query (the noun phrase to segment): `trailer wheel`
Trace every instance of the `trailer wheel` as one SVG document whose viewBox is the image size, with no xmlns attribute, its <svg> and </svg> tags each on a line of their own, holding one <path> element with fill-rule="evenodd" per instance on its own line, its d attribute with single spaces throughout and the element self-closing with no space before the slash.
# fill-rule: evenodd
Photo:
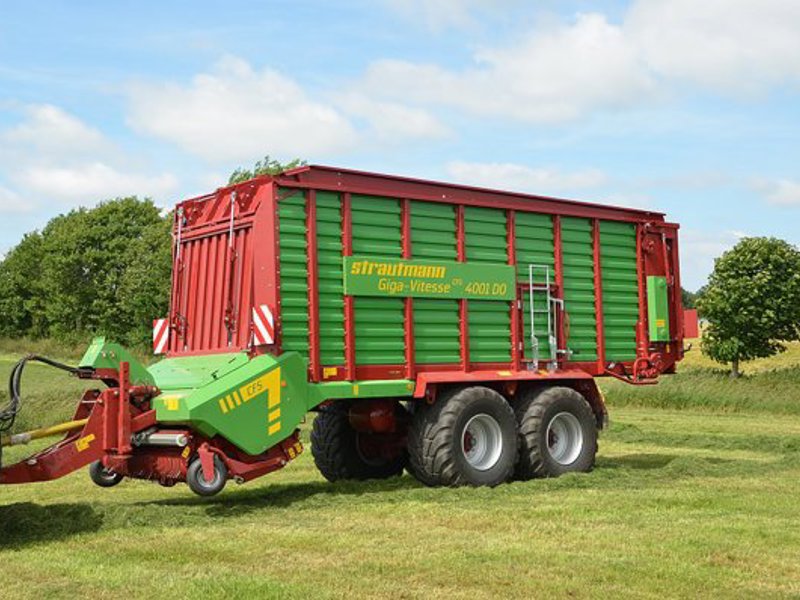
<svg viewBox="0 0 800 600">
<path fill-rule="evenodd" d="M 187 470 L 186 478 L 186 482 L 191 490 L 196 494 L 202 496 L 212 496 L 217 494 L 225 487 L 228 477 L 228 470 L 224 462 L 216 455 L 214 455 L 214 475 L 211 481 L 207 481 L 203 473 L 202 465 L 199 458 L 194 459 L 190 464 Z"/>
<path fill-rule="evenodd" d="M 96 461 L 90 464 L 89 471 L 90 477 L 93 482 L 100 487 L 109 488 L 115 486 L 123 480 L 124 476 L 111 470 L 102 465 L 101 461 Z"/>
<path fill-rule="evenodd" d="M 516 471 L 517 478 L 523 480 L 539 477 L 555 477 L 568 472 L 590 472 L 594 466 L 597 449 L 597 429 L 595 417 L 588 403 L 580 393 L 569 387 L 549 387 L 525 392 L 515 410 L 518 422 L 521 451 Z"/>
<path fill-rule="evenodd" d="M 382 434 L 361 433 L 355 430 L 350 424 L 348 415 L 349 405 L 348 401 L 338 401 L 321 409 L 314 420 L 311 435 L 311 448 L 315 463 L 319 471 L 327 481 L 384 479 L 400 475 L 406 463 L 406 455 L 404 451 L 394 456 L 386 456 L 382 450 Z M 398 405 L 400 411 L 404 409 Z"/>
<path fill-rule="evenodd" d="M 513 472 L 518 450 L 516 423 L 513 410 L 502 396 L 492 389 L 480 386 L 475 386 L 456 390 L 439 399 L 438 403 L 416 413 L 409 435 L 409 450 L 412 473 L 422 482 L 428 485 L 458 486 L 462 485 L 483 486 L 495 486 L 508 480 Z"/>
</svg>

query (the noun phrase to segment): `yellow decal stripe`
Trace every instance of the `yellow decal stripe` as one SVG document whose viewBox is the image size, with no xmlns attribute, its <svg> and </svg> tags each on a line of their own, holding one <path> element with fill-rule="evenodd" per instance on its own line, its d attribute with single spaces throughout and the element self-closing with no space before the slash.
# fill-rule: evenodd
<svg viewBox="0 0 800 600">
<path fill-rule="evenodd" d="M 237 392 L 235 390 L 232 394 L 232 396 L 237 406 L 240 406 L 242 402 Z"/>
<path fill-rule="evenodd" d="M 269 422 L 272 422 L 280 418 L 280 414 L 281 414 L 280 408 L 279 408 L 275 410 L 271 412 L 270 411 L 268 418 Z"/>
<path fill-rule="evenodd" d="M 279 421 L 269 426 L 268 431 L 268 435 L 272 435 L 280 430 L 281 426 L 281 425 Z"/>
<path fill-rule="evenodd" d="M 224 414 L 228 412 L 228 409 L 226 405 L 225 400 L 224 398 L 220 398 L 219 401 L 219 405 L 222 412 Z"/>
<path fill-rule="evenodd" d="M 235 407 L 235 405 L 229 394 L 225 399 L 228 405 L 229 409 L 233 410 Z"/>
<path fill-rule="evenodd" d="M 80 438 L 75 442 L 76 448 L 78 452 L 82 452 L 89 448 L 90 444 L 95 440 L 95 434 L 90 434 L 90 435 Z"/>
</svg>

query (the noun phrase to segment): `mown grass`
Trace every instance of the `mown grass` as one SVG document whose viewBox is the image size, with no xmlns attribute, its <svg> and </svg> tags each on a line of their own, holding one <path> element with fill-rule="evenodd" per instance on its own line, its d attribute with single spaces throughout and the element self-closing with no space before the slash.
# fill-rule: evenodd
<svg viewBox="0 0 800 600">
<path fill-rule="evenodd" d="M 568 597 L 788 597 L 800 593 L 800 531 L 796 527 L 800 474 L 800 419 L 627 408 L 616 411 L 611 429 L 603 436 L 597 469 L 591 474 L 504 485 L 494 489 L 427 489 L 407 476 L 383 482 L 330 484 L 320 479 L 307 452 L 283 471 L 239 487 L 233 485 L 215 499 L 197 499 L 183 486 L 169 489 L 129 480 L 110 490 L 95 488 L 82 471 L 57 482 L 0 489 L 0 587 L 6 597 L 60 597 L 76 595 L 101 598 L 204 597 L 334 598 L 339 597 L 413 598 Z"/>
<path fill-rule="evenodd" d="M 800 530 L 796 527 L 800 492 L 800 414 L 791 407 L 800 400 L 794 366 L 754 371 L 742 381 L 732 381 L 697 361 L 692 354 L 677 376 L 665 377 L 657 387 L 638 388 L 605 382 L 612 427 L 602 435 L 597 467 L 593 473 L 499 486 L 494 489 L 428 489 L 407 476 L 382 482 L 328 484 L 317 474 L 308 451 L 284 470 L 242 486 L 231 485 L 216 499 L 197 499 L 183 484 L 171 489 L 131 480 L 109 491 L 94 487 L 84 471 L 52 483 L 0 488 L 0 591 L 6 597 L 179 598 L 312 598 L 683 597 L 795 597 L 800 595 Z M 82 386 L 59 373 L 32 365 L 25 384 L 28 407 L 39 420 L 54 418 L 62 405 L 71 408 Z M 0 363 L 0 380 L 4 378 L 13 361 L 7 356 Z M 25 448 L 5 453 L 5 460 L 23 458 Z M 670 409 L 652 407 L 663 401 Z"/>
</svg>

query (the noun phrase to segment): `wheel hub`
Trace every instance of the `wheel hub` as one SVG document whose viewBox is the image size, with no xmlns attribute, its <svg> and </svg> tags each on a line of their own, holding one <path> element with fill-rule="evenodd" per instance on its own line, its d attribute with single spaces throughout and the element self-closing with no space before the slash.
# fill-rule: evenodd
<svg viewBox="0 0 800 600">
<path fill-rule="evenodd" d="M 582 452 L 584 443 L 583 431 L 577 417 L 569 412 L 560 412 L 553 417 L 548 425 L 546 435 L 548 451 L 553 460 L 562 465 L 569 465 L 576 461 Z"/>
<path fill-rule="evenodd" d="M 467 463 L 474 468 L 481 471 L 485 471 L 493 467 L 499 460 L 502 453 L 503 440 L 500 425 L 494 418 L 487 414 L 478 414 L 469 419 L 462 432 L 462 450 Z"/>
</svg>

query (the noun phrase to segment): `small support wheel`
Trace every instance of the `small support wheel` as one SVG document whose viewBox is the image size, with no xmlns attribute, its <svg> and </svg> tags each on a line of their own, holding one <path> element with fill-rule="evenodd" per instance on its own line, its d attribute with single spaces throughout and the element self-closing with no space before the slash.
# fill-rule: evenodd
<svg viewBox="0 0 800 600">
<path fill-rule="evenodd" d="M 114 487 L 123 480 L 124 476 L 109 469 L 103 466 L 101 461 L 99 460 L 92 463 L 89 468 L 90 479 L 98 486 L 106 488 Z"/>
<path fill-rule="evenodd" d="M 228 470 L 224 462 L 216 455 L 214 455 L 214 474 L 211 481 L 207 481 L 204 475 L 201 460 L 198 458 L 192 461 L 187 470 L 186 478 L 186 482 L 190 489 L 196 494 L 202 496 L 212 496 L 218 494 L 225 487 L 228 477 Z"/>
</svg>

